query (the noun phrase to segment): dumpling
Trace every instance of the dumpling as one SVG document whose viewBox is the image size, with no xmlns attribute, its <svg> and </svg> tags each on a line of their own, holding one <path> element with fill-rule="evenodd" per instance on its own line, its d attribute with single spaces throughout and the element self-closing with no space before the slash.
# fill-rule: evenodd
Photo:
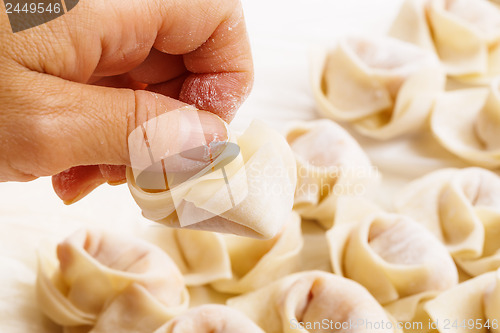
<svg viewBox="0 0 500 333">
<path fill-rule="evenodd" d="M 328 228 L 332 225 L 338 197 L 364 194 L 368 185 L 378 179 L 378 173 L 358 143 L 340 126 L 330 120 L 317 120 L 315 121 L 297 123 L 290 128 L 286 136 L 297 161 L 297 173 L 298 177 L 294 203 L 294 209 L 304 218 L 318 220 L 324 227 Z"/>
<path fill-rule="evenodd" d="M 175 263 L 183 275 L 187 286 L 199 286 L 211 283 L 218 280 L 232 278 L 231 264 L 223 234 L 197 230 L 170 228 L 158 224 L 145 229 L 139 236 L 165 251 Z"/>
<path fill-rule="evenodd" d="M 470 331 L 500 333 L 500 271 L 485 273 L 462 283 L 436 297 L 425 305 L 425 309 L 428 313 L 437 327 L 439 332 L 446 332 L 465 333 Z"/>
<path fill-rule="evenodd" d="M 355 282 L 330 273 L 319 271 L 307 271 L 288 276 L 256 291 L 228 300 L 228 305 L 244 313 L 268 333 L 325 332 L 335 331 L 346 332 L 395 332 L 395 326 L 384 310 L 370 294 L 367 290 Z"/>
<path fill-rule="evenodd" d="M 57 249 L 58 265 L 51 261 L 49 257 L 41 256 L 37 281 L 37 296 L 40 308 L 51 320 L 64 327 L 67 332 L 151 332 L 188 307 L 189 296 L 185 287 L 182 275 L 167 254 L 160 249 L 142 240 L 93 230 L 83 230 L 77 232 L 58 245 Z"/>
<path fill-rule="evenodd" d="M 475 165 L 490 168 L 500 168 L 500 80 L 494 80 L 489 90 L 483 89 L 470 89 L 454 91 L 443 95 L 438 99 L 431 120 L 432 133 L 445 149 Z"/>
<path fill-rule="evenodd" d="M 173 319 L 153 333 L 232 333 L 236 332 L 241 333 L 265 333 L 257 325 L 240 312 L 226 306 L 218 305 L 204 305 L 192 309 L 181 315 Z"/>
<path fill-rule="evenodd" d="M 381 210 L 376 206 L 362 199 L 344 198 L 339 204 L 333 228 L 326 233 L 331 249 L 332 265 L 334 272 L 358 282 L 369 290 L 380 303 L 385 305 L 395 301 L 422 293 L 443 291 L 458 283 L 458 273 L 455 265 L 445 246 L 430 232 L 410 218 L 403 215 L 387 213 Z"/>
<path fill-rule="evenodd" d="M 438 60 L 432 52 L 421 49 L 411 44 L 387 37 L 382 38 L 362 37 L 348 37 L 339 41 L 338 46 L 323 59 L 318 59 L 321 64 L 321 73 L 313 77 L 313 88 L 319 108 L 326 116 L 338 121 L 352 121 L 355 129 L 364 135 L 381 140 L 390 139 L 422 128 L 426 123 L 436 97 L 445 87 L 445 74 L 441 69 Z"/>
<path fill-rule="evenodd" d="M 303 245 L 303 241 L 301 231 L 301 222 L 300 218 L 296 213 L 292 213 L 283 230 L 273 238 L 269 240 L 260 240 L 230 235 L 225 235 L 224 238 L 226 249 L 226 254 L 229 258 L 231 267 L 231 274 L 230 278 L 218 280 L 212 283 L 213 288 L 221 292 L 237 294 L 252 291 L 280 278 L 288 274 L 299 270 L 300 259 L 299 255 Z"/>
<path fill-rule="evenodd" d="M 255 121 L 240 137 L 232 135 L 226 147 L 215 160 L 192 177 L 172 188 L 161 191 L 146 191 L 137 185 L 133 170 L 129 168 L 127 174 L 129 188 L 135 200 L 142 210 L 145 217 L 168 226 L 213 231 L 257 238 L 268 239 L 274 237 L 282 228 L 290 213 L 293 203 L 293 195 L 296 184 L 296 168 L 292 152 L 283 137 L 263 124 Z"/>
<path fill-rule="evenodd" d="M 417 45 L 426 49 L 436 51 L 448 74 L 456 78 L 473 83 L 486 83 L 491 79 L 500 74 L 500 9 L 486 0 L 407 0 L 404 4 L 390 31 L 390 35 L 400 39 Z"/>
<path fill-rule="evenodd" d="M 477 168 L 467 168 L 465 169 L 447 169 L 434 172 L 410 183 L 401 193 L 395 203 L 396 210 L 413 218 L 428 229 L 445 244 L 458 265 L 469 275 L 476 276 L 489 271 L 495 270 L 500 267 L 500 177 L 488 170 Z"/>
</svg>

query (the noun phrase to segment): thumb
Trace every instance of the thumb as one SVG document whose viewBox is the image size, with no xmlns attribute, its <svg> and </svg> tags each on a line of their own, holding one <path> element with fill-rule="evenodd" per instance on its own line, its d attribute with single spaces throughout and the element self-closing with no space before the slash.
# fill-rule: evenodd
<svg viewBox="0 0 500 333">
<path fill-rule="evenodd" d="M 42 74 L 43 78 L 37 77 L 27 96 L 10 99 L 16 103 L 12 108 L 21 112 L 14 112 L 12 127 L 18 130 L 11 131 L 9 141 L 14 143 L 11 147 L 16 153 L 8 154 L 10 167 L 15 169 L 21 179 L 27 175 L 36 177 L 53 175 L 77 165 L 95 165 L 99 164 L 130 165 L 130 157 L 128 147 L 128 137 L 137 127 L 167 112 L 186 106 L 180 101 L 150 92 L 94 86 L 67 81 L 56 77 Z M 225 123 L 214 114 L 198 111 L 204 120 L 203 131 L 210 141 L 228 138 Z M 170 138 L 175 138 L 181 129 L 169 125 L 164 134 Z M 157 128 L 156 136 L 162 138 L 162 128 Z"/>
</svg>

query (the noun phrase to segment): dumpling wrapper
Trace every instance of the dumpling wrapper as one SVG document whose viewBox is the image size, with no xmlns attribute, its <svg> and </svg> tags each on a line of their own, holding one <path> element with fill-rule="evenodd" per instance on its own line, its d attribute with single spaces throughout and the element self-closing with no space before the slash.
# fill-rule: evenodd
<svg viewBox="0 0 500 333">
<path fill-rule="evenodd" d="M 456 267 L 447 250 L 432 233 L 411 219 L 402 215 L 386 213 L 373 204 L 362 199 L 348 198 L 343 198 L 339 204 L 333 228 L 327 232 L 331 253 L 332 264 L 334 272 L 358 282 L 369 290 L 382 305 L 422 293 L 437 292 L 448 289 L 458 283 L 458 275 Z"/>
<path fill-rule="evenodd" d="M 227 184 L 221 172 L 212 172 L 212 166 L 208 166 L 193 178 L 175 188 L 175 194 L 170 190 L 154 193 L 145 191 L 135 184 L 132 169 L 128 169 L 127 176 L 129 188 L 133 197 L 142 210 L 145 217 L 171 227 L 181 227 L 172 195 L 182 199 L 183 204 L 193 206 L 216 216 L 200 222 L 185 226 L 185 228 L 213 231 L 263 239 L 272 238 L 281 230 L 288 217 L 293 205 L 293 195 L 296 184 L 296 168 L 292 152 L 282 136 L 262 123 L 254 121 L 246 131 L 237 138 L 233 135 L 229 141 L 238 145 L 241 153 L 224 168 L 228 179 Z M 225 212 L 220 206 L 228 192 L 228 185 L 238 204 Z M 221 162 L 218 157 L 214 162 L 214 166 Z"/>
<path fill-rule="evenodd" d="M 140 234 L 140 237 L 157 246 L 167 253 L 182 273 L 187 286 L 199 286 L 211 283 L 221 279 L 231 278 L 232 274 L 231 269 L 231 263 L 223 235 L 216 233 L 206 231 L 170 228 L 157 224 L 149 227 Z"/>
<path fill-rule="evenodd" d="M 449 290 L 444 292 L 426 304 L 425 309 L 433 320 L 439 323 L 439 332 L 456 333 L 464 333 L 473 331 L 483 333 L 500 333 L 500 271 L 485 273 L 462 283 Z M 465 327 L 460 327 L 465 323 Z"/>
<path fill-rule="evenodd" d="M 443 64 L 448 74 L 462 81 L 480 84 L 485 84 L 500 74 L 500 9 L 486 0 L 407 0 L 403 5 L 389 33 L 393 37 L 415 44 L 425 49 L 435 51 Z"/>
<path fill-rule="evenodd" d="M 189 296 L 185 287 L 182 275 L 167 254 L 160 249 L 140 239 L 125 237 L 94 230 L 82 230 L 72 235 L 57 246 L 58 265 L 51 258 L 41 255 L 37 283 L 37 297 L 40 308 L 51 320 L 64 327 L 66 332 L 90 332 L 94 333 L 115 331 L 126 332 L 151 332 L 188 307 Z"/>
<path fill-rule="evenodd" d="M 372 329 L 361 323 L 355 328 L 355 324 L 362 318 L 365 322 L 390 323 L 395 327 L 391 319 L 368 291 L 360 285 L 355 282 L 330 273 L 319 271 L 308 271 L 290 275 L 254 292 L 227 300 L 228 305 L 244 313 L 268 333 L 297 333 L 338 331 L 343 332 L 395 332 L 396 330 L 386 328 Z M 347 325 L 352 321 L 350 329 L 341 330 L 335 329 L 335 323 Z M 321 329 L 312 325 L 326 321 L 329 327 Z M 303 328 L 299 328 L 299 323 L 303 323 Z M 310 324 L 313 329 L 306 329 Z"/>
<path fill-rule="evenodd" d="M 441 69 L 438 60 L 433 53 L 419 48 L 409 43 L 387 37 L 348 37 L 339 41 L 338 46 L 328 54 L 317 58 L 319 73 L 313 73 L 313 89 L 319 109 L 327 116 L 335 120 L 353 122 L 356 130 L 366 136 L 382 140 L 386 140 L 418 130 L 425 126 L 435 99 L 445 85 L 445 74 Z"/>
<path fill-rule="evenodd" d="M 297 174 L 298 178 L 294 202 L 294 208 L 303 218 L 317 220 L 326 228 L 330 228 L 333 222 L 338 197 L 362 195 L 366 192 L 366 188 L 378 180 L 378 173 L 360 146 L 352 136 L 340 126 L 332 121 L 324 119 L 314 121 L 297 123 L 291 126 L 286 135 L 286 139 L 295 155 L 297 166 Z"/>
<path fill-rule="evenodd" d="M 431 125 L 433 134 L 441 144 L 444 147 L 452 153 L 472 164 L 488 168 L 500 168 L 500 80 L 494 80 L 489 90 L 483 89 L 467 89 L 446 93 L 439 98 L 432 116 Z"/>
<path fill-rule="evenodd" d="M 468 168 L 464 169 L 451 169 L 439 170 L 412 182 L 401 193 L 395 203 L 396 210 L 410 216 L 428 229 L 444 243 L 460 268 L 470 275 L 475 276 L 498 269 L 500 265 L 500 177 L 490 171 L 479 168 Z"/>
<path fill-rule="evenodd" d="M 263 333 L 265 332 L 243 314 L 227 306 L 210 304 L 197 307 L 189 310 L 185 313 L 173 319 L 163 326 L 153 333 L 232 333 L 236 332 L 241 333 Z"/>
<path fill-rule="evenodd" d="M 273 238 L 269 240 L 260 240 L 230 235 L 225 235 L 224 239 L 226 247 L 226 255 L 229 257 L 231 265 L 231 277 L 227 279 L 223 279 L 212 283 L 213 288 L 221 292 L 228 293 L 239 294 L 255 290 L 291 273 L 299 270 L 300 260 L 300 253 L 303 246 L 303 242 L 301 230 L 301 218 L 294 212 L 292 212 L 283 230 Z"/>
</svg>

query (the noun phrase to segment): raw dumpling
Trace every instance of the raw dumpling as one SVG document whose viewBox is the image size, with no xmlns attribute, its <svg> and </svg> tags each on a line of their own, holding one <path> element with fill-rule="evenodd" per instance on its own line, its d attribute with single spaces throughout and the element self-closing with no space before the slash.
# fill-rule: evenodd
<svg viewBox="0 0 500 333">
<path fill-rule="evenodd" d="M 359 144 L 340 126 L 329 120 L 319 120 L 315 121 L 297 123 L 288 131 L 286 138 L 294 153 L 297 163 L 297 171 L 298 177 L 294 208 L 304 218 L 318 220 L 324 227 L 328 228 L 332 225 L 338 197 L 364 194 L 370 182 L 378 179 L 378 174 Z"/>
<path fill-rule="evenodd" d="M 491 79 L 500 74 L 500 9 L 486 0 L 407 0 L 404 4 L 390 31 L 390 35 L 405 41 L 413 43 L 423 48 L 436 51 L 448 74 L 461 80 L 469 81 L 473 83 L 486 83 Z"/>
<path fill-rule="evenodd" d="M 313 89 L 320 109 L 327 116 L 337 120 L 354 122 L 354 129 L 367 136 L 384 140 L 396 137 L 422 128 L 426 123 L 436 97 L 445 87 L 445 74 L 440 68 L 439 61 L 432 52 L 421 49 L 411 44 L 390 38 L 350 37 L 339 41 L 338 46 L 323 59 L 319 59 L 321 74 L 313 76 Z"/>
<path fill-rule="evenodd" d="M 376 206 L 362 199 L 344 198 L 340 201 L 333 228 L 326 233 L 331 249 L 332 265 L 334 272 L 358 282 L 369 290 L 380 303 L 385 305 L 395 301 L 422 293 L 442 291 L 458 284 L 458 275 L 456 267 L 447 250 L 434 235 L 409 217 L 383 212 Z"/>
<path fill-rule="evenodd" d="M 469 89 L 450 92 L 441 96 L 437 102 L 431 120 L 433 134 L 446 149 L 465 160 L 476 165 L 489 168 L 500 168 L 500 80 L 494 80 L 489 90 L 483 89 Z"/>
<path fill-rule="evenodd" d="M 229 257 L 223 235 L 211 232 L 196 230 L 171 228 L 157 224 L 146 229 L 140 236 L 165 251 L 175 263 L 183 275 L 187 286 L 199 286 L 211 283 L 220 279 L 231 278 L 232 275 L 230 257 Z"/>
<path fill-rule="evenodd" d="M 269 240 L 260 240 L 230 235 L 225 235 L 224 238 L 226 248 L 226 252 L 231 264 L 231 274 L 230 278 L 214 282 L 212 285 L 216 290 L 226 293 L 244 293 L 254 290 L 293 272 L 298 271 L 300 262 L 299 255 L 303 245 L 303 241 L 301 231 L 301 222 L 300 218 L 296 213 L 292 212 L 289 220 L 282 231 L 276 236 Z"/>
<path fill-rule="evenodd" d="M 486 333 L 500 333 L 500 271 L 485 273 L 484 274 L 462 283 L 436 297 L 425 305 L 425 309 L 428 313 L 434 322 L 439 324 L 437 328 L 439 332 L 454 333 L 467 333 L 472 331 Z"/>
<path fill-rule="evenodd" d="M 409 215 L 429 230 L 445 244 L 458 265 L 469 275 L 476 276 L 489 271 L 495 270 L 500 267 L 500 177 L 488 170 L 477 168 L 468 168 L 464 169 L 447 169 L 434 172 L 409 184 L 398 197 L 395 203 L 395 207 L 399 212 Z"/>
<path fill-rule="evenodd" d="M 268 333 L 315 333 L 335 331 L 344 332 L 394 332 L 394 325 L 384 310 L 370 294 L 367 290 L 355 282 L 330 273 L 319 271 L 308 271 L 291 275 L 275 282 L 259 290 L 228 300 L 228 305 L 244 313 Z"/>
<path fill-rule="evenodd" d="M 236 333 L 265 333 L 257 325 L 240 312 L 228 307 L 220 305 L 204 305 L 192 309 L 181 315 L 173 319 L 163 326 L 153 333 Z"/>
<path fill-rule="evenodd" d="M 94 333 L 105 332 L 152 332 L 174 316 L 187 308 L 189 297 L 181 274 L 167 254 L 160 249 L 140 239 L 125 237 L 93 230 L 82 230 L 74 234 L 57 246 L 58 266 L 47 257 L 41 257 L 37 282 L 37 295 L 40 308 L 52 320 L 65 328 L 67 332 L 90 332 Z"/>
<path fill-rule="evenodd" d="M 132 168 L 128 170 L 127 177 L 130 190 L 134 198 L 142 210 L 145 217 L 171 227 L 180 227 L 228 233 L 257 238 L 268 239 L 274 237 L 282 228 L 293 206 L 293 196 L 296 184 L 296 168 L 292 152 L 283 137 L 260 122 L 253 122 L 245 132 L 237 138 L 233 135 L 229 141 L 233 148 L 237 145 L 241 151 L 228 164 L 224 164 L 228 156 L 225 150 L 208 166 L 191 178 L 172 189 L 163 191 L 149 192 L 142 189 L 135 182 Z M 181 214 L 195 212 L 197 219 L 187 218 L 188 225 L 181 223 L 178 215 L 180 208 Z M 231 198 L 232 208 L 225 206 L 229 195 Z"/>
</svg>

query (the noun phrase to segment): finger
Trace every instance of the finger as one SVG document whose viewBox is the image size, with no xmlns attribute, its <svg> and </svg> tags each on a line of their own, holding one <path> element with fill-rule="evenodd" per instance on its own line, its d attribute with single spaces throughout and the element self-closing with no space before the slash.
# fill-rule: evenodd
<svg viewBox="0 0 500 333">
<path fill-rule="evenodd" d="M 153 48 L 147 58 L 140 65 L 129 72 L 130 77 L 137 81 L 149 84 L 155 84 L 169 81 L 178 77 L 187 72 L 184 62 L 183 57 L 178 55 L 172 55 L 161 52 Z"/>
<path fill-rule="evenodd" d="M 73 167 L 52 177 L 52 181 L 53 187 L 56 193 L 64 202 L 64 203 L 69 205 L 78 201 L 97 187 L 105 182 L 105 180 L 100 171 L 99 166 L 79 166 L 77 167 Z"/>
</svg>

